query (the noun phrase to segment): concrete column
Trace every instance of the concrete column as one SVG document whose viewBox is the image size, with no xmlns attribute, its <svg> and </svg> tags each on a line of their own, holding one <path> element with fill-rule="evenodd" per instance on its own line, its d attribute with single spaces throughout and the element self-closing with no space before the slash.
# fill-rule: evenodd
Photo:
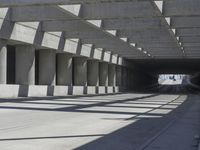
<svg viewBox="0 0 200 150">
<path fill-rule="evenodd" d="M 60 53 L 58 54 L 57 55 L 57 85 L 66 85 L 71 86 L 72 84 L 72 55 L 71 55 L 64 53 Z"/>
<path fill-rule="evenodd" d="M 39 53 L 39 85 L 55 85 L 56 73 L 56 52 L 53 50 L 40 50 Z"/>
<path fill-rule="evenodd" d="M 100 62 L 99 65 L 99 85 L 102 86 L 108 86 L 108 63 L 104 62 Z"/>
<path fill-rule="evenodd" d="M 74 60 L 74 65 L 73 63 L 74 70 L 74 74 L 73 72 L 74 78 L 74 85 L 77 86 L 86 86 L 87 84 L 87 58 L 83 57 L 75 57 L 73 58 Z"/>
<path fill-rule="evenodd" d="M 108 85 L 111 86 L 116 86 L 116 65 L 113 64 L 109 64 L 108 67 Z"/>
<path fill-rule="evenodd" d="M 121 86 L 122 84 L 122 67 L 120 66 L 116 66 L 116 84 L 117 86 Z"/>
<path fill-rule="evenodd" d="M 35 48 L 33 46 L 29 46 L 21 45 L 20 46 L 16 46 L 16 65 L 15 78 L 16 84 L 27 85 L 34 85 L 35 83 Z"/>
<path fill-rule="evenodd" d="M 127 87 L 127 79 L 128 81 L 127 76 L 127 68 L 123 67 L 122 70 L 122 85 L 123 87 Z"/>
<path fill-rule="evenodd" d="M 6 84 L 7 82 L 7 52 L 6 41 L 2 40 L 0 40 L 0 84 Z"/>
<path fill-rule="evenodd" d="M 88 67 L 87 74 L 87 78 L 88 86 L 98 86 L 99 84 L 99 62 L 96 60 L 88 60 L 87 69 Z"/>
</svg>

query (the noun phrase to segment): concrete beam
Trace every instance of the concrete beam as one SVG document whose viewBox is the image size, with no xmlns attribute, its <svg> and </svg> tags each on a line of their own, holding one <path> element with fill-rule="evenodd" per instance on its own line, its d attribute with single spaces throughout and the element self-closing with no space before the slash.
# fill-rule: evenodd
<svg viewBox="0 0 200 150">
<path fill-rule="evenodd" d="M 145 43 L 150 41 L 154 43 L 158 42 L 156 43 L 167 42 L 174 42 L 174 40 L 169 37 L 162 37 L 156 36 L 146 37 L 144 36 L 140 38 L 134 37 L 130 37 L 129 40 L 130 43 L 141 43 L 139 42 L 143 43 L 144 42 Z"/>
<path fill-rule="evenodd" d="M 74 17 L 68 13 L 67 15 L 67 11 L 61 11 L 61 8 L 54 6 L 29 6 L 27 7 L 16 7 L 12 8 L 12 12 L 10 18 L 12 21 L 17 22 L 25 22 L 42 21 L 57 20 L 61 20 L 74 19 Z"/>
<path fill-rule="evenodd" d="M 152 36 L 169 36 L 169 32 L 166 28 L 162 27 L 158 27 L 160 28 L 155 28 L 143 30 L 133 30 L 135 29 L 131 30 L 121 30 L 118 32 L 118 36 L 121 37 L 137 37 Z"/>
<path fill-rule="evenodd" d="M 176 34 L 178 36 L 182 36 L 180 37 L 185 36 L 200 36 L 200 28 L 184 28 L 182 29 L 177 29 Z"/>
<path fill-rule="evenodd" d="M 73 38 L 88 39 L 108 39 L 109 41 L 109 38 L 105 37 L 105 34 L 100 32 L 96 32 L 89 30 L 91 31 L 79 31 L 75 30 L 77 31 L 73 30 L 75 31 L 65 31 L 65 37 L 68 38 Z"/>
<path fill-rule="evenodd" d="M 0 7 L 11 7 L 28 6 L 35 6 L 48 5 L 46 6 L 53 5 L 59 5 L 76 4 L 90 3 L 105 2 L 113 2 L 113 0 L 94 0 L 96 1 L 92 0 L 14 0 L 10 1 L 6 0 L 1 0 L 0 3 Z M 122 1 L 120 2 L 124 2 L 124 0 L 116 0 L 117 2 Z"/>
<path fill-rule="evenodd" d="M 90 32 L 88 31 L 93 31 L 94 33 L 94 29 L 90 26 L 82 21 L 80 20 L 67 20 L 63 21 L 61 20 L 59 21 L 46 21 L 42 22 L 42 31 L 52 32 L 65 31 L 72 31 L 81 32 L 86 31 Z"/>
<path fill-rule="evenodd" d="M 198 16 L 191 16 L 189 17 L 172 17 L 171 20 L 171 27 L 174 28 L 191 28 L 200 27 L 200 17 Z"/>
<path fill-rule="evenodd" d="M 200 36 L 182 36 L 184 37 L 180 37 L 180 41 L 184 43 L 200 43 Z"/>
<path fill-rule="evenodd" d="M 106 30 L 139 30 L 153 28 L 159 28 L 161 25 L 161 20 L 158 18 L 135 18 L 133 19 L 108 19 L 103 21 L 103 28 Z"/>
<path fill-rule="evenodd" d="M 171 0 L 169 1 L 164 1 L 164 15 L 167 16 L 196 16 L 200 15 L 200 5 L 199 0 L 188 0 L 190 1 L 186 0 Z"/>
<path fill-rule="evenodd" d="M 151 4 L 150 2 L 144 1 L 136 2 L 138 1 L 132 1 L 134 2 L 129 2 L 123 3 L 125 2 L 111 3 L 103 3 L 87 4 L 83 4 L 82 7 L 81 17 L 85 19 L 109 19 L 122 18 L 126 18 L 145 17 L 151 17 L 158 16 L 154 13 L 154 9 Z M 146 9 L 147 8 L 149 9 Z"/>
<path fill-rule="evenodd" d="M 142 42 L 144 43 L 140 43 L 139 42 L 138 47 L 146 48 L 149 49 L 147 48 L 151 49 L 153 48 L 168 47 L 177 47 L 177 44 L 173 42 L 154 42 L 156 43 L 152 42 Z"/>
</svg>

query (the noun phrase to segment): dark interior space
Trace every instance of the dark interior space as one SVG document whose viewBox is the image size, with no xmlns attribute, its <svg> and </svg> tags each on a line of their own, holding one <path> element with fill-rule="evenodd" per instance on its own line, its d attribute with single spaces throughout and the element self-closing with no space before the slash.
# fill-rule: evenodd
<svg viewBox="0 0 200 150">
<path fill-rule="evenodd" d="M 14 46 L 8 45 L 7 48 L 7 84 L 15 84 L 15 67 L 16 69 L 15 64 L 15 48 Z"/>
<path fill-rule="evenodd" d="M 200 60 L 198 59 L 156 59 L 152 60 L 144 59 L 146 60 L 140 59 L 142 60 L 135 60 L 130 62 L 134 64 L 134 68 L 135 72 L 133 80 L 130 81 L 134 82 L 134 86 L 130 89 L 132 90 L 141 92 L 145 92 L 166 93 L 173 93 L 177 94 L 177 93 L 181 94 L 181 93 L 185 94 L 192 93 L 198 93 L 200 90 L 199 86 L 200 84 Z M 187 74 L 180 85 L 159 85 L 158 80 L 160 74 Z"/>
<path fill-rule="evenodd" d="M 72 84 L 73 86 L 75 82 L 74 79 L 74 59 L 72 59 Z"/>
<path fill-rule="evenodd" d="M 39 51 L 35 51 L 35 84 L 38 85 L 39 85 Z"/>
</svg>

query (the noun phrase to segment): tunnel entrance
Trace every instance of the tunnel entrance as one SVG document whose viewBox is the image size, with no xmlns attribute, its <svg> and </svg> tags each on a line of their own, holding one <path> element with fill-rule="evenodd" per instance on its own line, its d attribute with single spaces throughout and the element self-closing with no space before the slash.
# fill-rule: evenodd
<svg viewBox="0 0 200 150">
<path fill-rule="evenodd" d="M 190 79 L 191 77 L 191 75 L 183 74 L 159 74 L 158 79 L 158 85 L 152 88 L 152 92 L 158 93 L 173 94 L 186 94 L 199 93 L 200 89 L 200 88 L 191 83 Z"/>
<path fill-rule="evenodd" d="M 187 75 L 183 74 L 160 74 L 158 79 L 158 83 L 161 85 L 178 85 L 182 84 L 184 79 Z"/>
</svg>

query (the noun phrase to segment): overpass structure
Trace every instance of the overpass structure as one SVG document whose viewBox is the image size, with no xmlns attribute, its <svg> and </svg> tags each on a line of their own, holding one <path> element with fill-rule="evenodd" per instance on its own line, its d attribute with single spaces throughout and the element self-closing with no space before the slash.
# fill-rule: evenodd
<svg viewBox="0 0 200 150">
<path fill-rule="evenodd" d="M 5 150 L 109 150 L 196 150 L 200 145 L 200 98 L 199 94 L 200 74 L 200 0 L 0 0 L 0 149 Z M 161 74 L 186 74 L 182 80 L 160 80 L 164 85 L 159 85 L 157 77 Z M 175 83 L 180 85 L 171 85 Z"/>
<path fill-rule="evenodd" d="M 134 89 L 141 89 L 153 84 L 157 84 L 158 73 L 183 73 L 195 75 L 193 80 L 198 82 L 200 37 L 200 2 L 197 0 L 98 0 L 0 0 L 0 87 L 1 91 L 0 96 L 5 97 L 16 96 L 60 96 L 71 95 L 111 93 Z"/>
</svg>

